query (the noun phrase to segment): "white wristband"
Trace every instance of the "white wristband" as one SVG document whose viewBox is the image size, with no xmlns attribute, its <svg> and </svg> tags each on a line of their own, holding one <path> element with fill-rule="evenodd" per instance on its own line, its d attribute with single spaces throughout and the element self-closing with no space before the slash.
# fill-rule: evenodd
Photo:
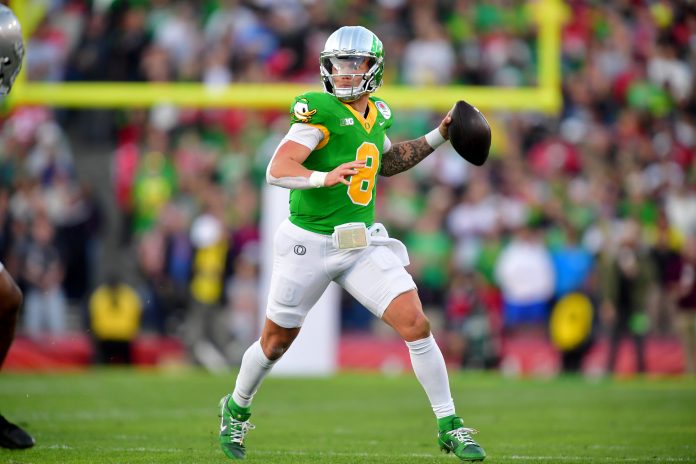
<svg viewBox="0 0 696 464">
<path fill-rule="evenodd" d="M 442 145 L 446 141 L 440 132 L 439 127 L 434 129 L 425 135 L 425 139 L 429 146 L 435 149 Z"/>
<path fill-rule="evenodd" d="M 309 183 L 312 187 L 317 188 L 323 187 L 325 183 L 325 180 L 328 174 L 327 172 L 313 171 L 309 177 Z"/>
</svg>

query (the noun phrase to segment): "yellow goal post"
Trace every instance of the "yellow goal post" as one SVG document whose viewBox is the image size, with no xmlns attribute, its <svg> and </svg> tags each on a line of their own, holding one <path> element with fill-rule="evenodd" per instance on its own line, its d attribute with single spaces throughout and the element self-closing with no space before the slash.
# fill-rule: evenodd
<svg viewBox="0 0 696 464">
<path fill-rule="evenodd" d="M 254 109 L 285 109 L 294 96 L 308 90 L 306 84 L 272 83 L 256 84 L 236 83 L 223 87 L 210 87 L 199 83 L 95 82 L 38 82 L 26 80 L 26 71 L 22 71 L 9 97 L 9 107 L 24 105 L 39 105 L 66 108 L 112 108 L 149 107 L 160 104 L 205 108 L 235 107 Z M 398 85 L 385 86 L 379 90 L 379 96 L 389 102 L 392 107 L 403 109 L 426 109 L 446 111 L 458 100 L 463 99 L 483 110 L 557 112 L 561 105 L 560 72 L 560 48 L 561 26 L 567 11 L 561 0 L 537 0 L 530 3 L 538 26 L 537 50 L 538 54 L 538 85 L 534 87 L 450 86 L 433 86 L 417 87 Z M 26 39 L 43 13 L 40 0 L 11 0 L 10 6 L 19 18 Z M 416 98 L 425 94 L 428 98 Z"/>
</svg>

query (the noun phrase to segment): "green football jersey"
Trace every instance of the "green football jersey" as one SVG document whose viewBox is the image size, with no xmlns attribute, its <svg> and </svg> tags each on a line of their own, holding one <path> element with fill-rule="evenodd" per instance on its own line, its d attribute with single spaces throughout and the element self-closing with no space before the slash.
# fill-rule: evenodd
<svg viewBox="0 0 696 464">
<path fill-rule="evenodd" d="M 366 167 L 357 174 L 349 178 L 350 185 L 339 184 L 335 186 L 304 190 L 292 190 L 290 194 L 290 221 L 301 228 L 320 234 L 332 234 L 335 226 L 350 222 L 362 222 L 369 226 L 374 223 L 376 186 L 385 138 L 385 132 L 392 124 L 391 110 L 383 100 L 373 97 L 369 97 L 367 117 L 363 116 L 331 94 L 318 92 L 309 92 L 297 97 L 290 108 L 291 124 L 300 123 L 311 125 L 323 131 L 324 137 L 302 165 L 313 171 L 329 172 L 341 164 L 358 160 L 366 160 Z"/>
</svg>

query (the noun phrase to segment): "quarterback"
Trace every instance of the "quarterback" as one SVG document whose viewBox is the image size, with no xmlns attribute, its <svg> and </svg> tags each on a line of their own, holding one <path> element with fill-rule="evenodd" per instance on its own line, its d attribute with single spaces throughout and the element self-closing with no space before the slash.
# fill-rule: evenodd
<svg viewBox="0 0 696 464">
<path fill-rule="evenodd" d="M 383 46 L 375 34 L 360 26 L 338 28 L 328 39 L 320 58 L 320 73 L 325 92 L 309 92 L 297 97 L 291 105 L 291 127 L 274 154 L 267 170 L 267 182 L 290 189 L 290 217 L 279 227 L 274 240 L 274 260 L 265 322 L 260 340 L 251 345 L 244 354 L 234 390 L 220 401 L 220 443 L 225 454 L 232 459 L 245 458 L 245 436 L 254 427 L 250 422 L 252 400 L 263 379 L 296 338 L 307 314 L 332 281 L 337 282 L 375 315 L 392 327 L 404 340 L 409 350 L 413 369 L 429 400 L 437 420 L 439 445 L 445 452 L 452 452 L 462 460 L 479 461 L 485 458 L 485 451 L 470 437 L 475 430 L 464 427 L 462 419 L 456 415 L 444 359 L 430 331 L 429 322 L 423 312 L 414 281 L 404 268 L 409 263 L 407 251 L 401 242 L 389 237 L 384 227 L 375 221 L 375 195 L 378 175 L 391 176 L 413 167 L 447 139 L 448 114 L 436 129 L 416 140 L 393 144 L 385 134 L 392 124 L 392 112 L 386 102 L 371 95 L 381 85 L 384 65 Z"/>
<path fill-rule="evenodd" d="M 9 93 L 21 67 L 24 52 L 20 26 L 18 20 L 10 9 L 0 3 L 0 97 L 4 97 Z M 15 329 L 22 300 L 22 294 L 15 282 L 0 261 L 0 368 L 4 361 L 14 337 Z M 27 448 L 34 445 L 34 439 L 20 427 L 8 421 L 0 414 L 0 446 L 14 449 Z"/>
</svg>

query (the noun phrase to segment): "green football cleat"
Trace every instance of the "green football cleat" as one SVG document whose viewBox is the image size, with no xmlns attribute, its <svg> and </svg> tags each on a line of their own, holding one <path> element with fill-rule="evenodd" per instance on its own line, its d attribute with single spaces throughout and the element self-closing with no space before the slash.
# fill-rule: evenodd
<svg viewBox="0 0 696 464">
<path fill-rule="evenodd" d="M 248 422 L 250 414 L 235 413 L 229 406 L 229 402 L 232 394 L 228 394 L 219 401 L 221 419 L 219 439 L 221 447 L 226 456 L 232 459 L 244 459 L 246 454 L 246 449 L 244 445 L 244 440 L 247 433 L 256 427 Z"/>
<path fill-rule="evenodd" d="M 485 451 L 471 438 L 471 434 L 477 433 L 476 429 L 466 428 L 463 425 L 463 420 L 456 416 L 452 421 L 452 429 L 448 431 L 440 431 L 438 435 L 438 441 L 441 449 L 447 453 L 453 452 L 461 461 L 481 461 L 485 459 L 486 455 Z"/>
</svg>

